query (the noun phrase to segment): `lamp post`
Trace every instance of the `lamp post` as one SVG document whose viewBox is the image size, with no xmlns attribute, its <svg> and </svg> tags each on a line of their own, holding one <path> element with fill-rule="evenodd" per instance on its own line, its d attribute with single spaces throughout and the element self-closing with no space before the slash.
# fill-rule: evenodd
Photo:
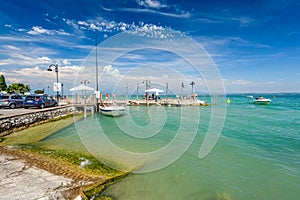
<svg viewBox="0 0 300 200">
<path fill-rule="evenodd" d="M 192 93 L 193 105 L 194 103 L 195 97 L 194 92 L 193 85 L 194 87 L 195 83 L 194 81 L 191 81 L 190 85 L 192 86 Z"/>
<path fill-rule="evenodd" d="M 195 83 L 193 80 L 190 84 L 192 87 L 192 96 L 194 94 L 193 85 L 194 87 Z"/>
<path fill-rule="evenodd" d="M 56 77 L 56 83 L 58 83 L 58 64 L 51 64 L 47 70 L 48 71 L 53 71 L 51 68 L 51 67 L 55 67 Z M 59 102 L 59 91 L 57 91 L 56 98 L 57 98 L 57 102 Z"/>
<path fill-rule="evenodd" d="M 63 87 L 64 87 L 63 83 L 61 83 L 62 91 L 62 99 L 64 99 Z"/>
<path fill-rule="evenodd" d="M 84 90 L 84 98 L 83 96 L 84 104 L 84 118 L 88 117 L 87 116 L 86 111 L 87 113 L 86 108 L 86 90 Z M 80 82 L 84 85 L 86 85 L 90 83 L 88 80 L 83 80 Z"/>
</svg>

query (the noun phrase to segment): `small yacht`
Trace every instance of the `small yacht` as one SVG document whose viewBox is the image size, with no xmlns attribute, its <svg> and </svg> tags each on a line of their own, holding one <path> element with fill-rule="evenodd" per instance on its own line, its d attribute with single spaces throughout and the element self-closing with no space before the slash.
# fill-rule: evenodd
<svg viewBox="0 0 300 200">
<path fill-rule="evenodd" d="M 260 104 L 264 105 L 269 104 L 271 103 L 271 99 L 269 99 L 265 98 L 261 96 L 256 98 L 253 100 L 254 105 L 255 104 Z"/>
<path fill-rule="evenodd" d="M 103 115 L 115 117 L 122 115 L 125 113 L 126 109 L 124 106 L 119 106 L 115 105 L 105 106 L 103 105 L 99 107 L 100 113 Z"/>
</svg>

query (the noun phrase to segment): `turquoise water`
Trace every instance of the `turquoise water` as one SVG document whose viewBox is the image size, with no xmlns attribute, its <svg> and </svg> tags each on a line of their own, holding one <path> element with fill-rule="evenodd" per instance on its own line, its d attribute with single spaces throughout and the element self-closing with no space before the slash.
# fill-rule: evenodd
<svg viewBox="0 0 300 200">
<path fill-rule="evenodd" d="M 152 172 L 132 174 L 111 186 L 104 193 L 118 200 L 157 199 L 176 200 L 187 199 L 204 200 L 211 199 L 299 199 L 300 193 L 300 94 L 273 94 L 275 95 L 263 95 L 272 99 L 272 103 L 268 105 L 255 105 L 250 103 L 246 95 L 229 95 L 231 102 L 227 107 L 225 124 L 221 136 L 213 150 L 203 159 L 198 159 L 198 153 L 209 124 L 211 111 L 210 107 L 138 107 L 128 107 L 128 114 L 117 119 L 100 116 L 94 116 L 81 121 L 54 134 L 42 141 L 46 143 L 55 143 L 63 148 L 75 148 L 82 141 L 89 150 L 89 146 L 97 147 L 101 150 L 107 146 L 99 141 L 97 130 L 92 127 L 90 122 L 96 122 L 108 139 L 117 146 L 130 152 L 139 152 L 144 153 L 160 149 L 172 141 L 181 125 L 182 120 L 187 121 L 187 126 L 193 126 L 195 113 L 200 113 L 198 127 L 195 137 L 182 156 L 164 168 Z M 137 135 L 128 135 L 125 129 L 130 128 L 128 117 L 140 128 L 147 130 Z M 182 136 L 182 140 L 177 141 L 178 148 L 185 145 L 192 135 L 193 130 L 186 129 L 187 134 Z M 113 162 L 122 162 L 129 165 L 135 163 L 123 157 Z M 94 138 L 95 144 L 86 142 L 86 138 Z M 161 113 L 157 121 L 152 117 Z M 148 128 L 149 123 L 154 131 L 153 133 Z M 104 156 L 108 160 L 108 156 L 100 153 L 100 157 Z M 190 112 L 190 118 L 184 115 Z M 110 149 L 107 151 L 113 153 L 114 149 Z M 158 158 L 155 162 L 162 162 Z"/>
</svg>

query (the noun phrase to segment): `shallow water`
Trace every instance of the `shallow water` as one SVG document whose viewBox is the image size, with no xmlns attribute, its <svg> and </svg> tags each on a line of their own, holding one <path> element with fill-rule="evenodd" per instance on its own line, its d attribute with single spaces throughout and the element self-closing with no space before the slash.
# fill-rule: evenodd
<svg viewBox="0 0 300 200">
<path fill-rule="evenodd" d="M 211 111 L 210 107 L 155 107 L 151 108 L 143 107 L 128 107 L 127 115 L 116 119 L 102 116 L 94 116 L 63 129 L 43 140 L 43 144 L 57 145 L 58 148 L 81 149 L 80 140 L 94 154 L 110 147 L 105 144 L 105 139 L 109 139 L 116 146 L 129 152 L 142 153 L 154 151 L 162 148 L 172 142 L 182 124 L 186 122 L 184 132 L 180 141 L 176 141 L 177 147 L 188 145 L 187 142 L 192 138 L 192 143 L 181 157 L 166 167 L 153 172 L 133 174 L 121 180 L 107 189 L 105 194 L 121 200 L 150 199 L 201 199 L 297 199 L 300 194 L 300 95 L 294 94 L 276 94 L 276 98 L 271 95 L 264 96 L 272 98 L 272 103 L 268 105 L 252 105 L 246 95 L 230 95 L 231 102 L 227 107 L 225 124 L 221 136 L 212 152 L 203 159 L 198 159 L 198 153 L 209 124 Z M 115 162 L 139 166 L 141 163 L 129 157 L 121 156 L 112 156 Z M 200 113 L 198 127 L 195 138 L 193 134 L 194 129 L 188 129 L 194 125 L 194 113 Z M 98 156 L 109 160 L 108 154 L 114 154 L 117 149 L 108 149 L 108 153 L 101 152 Z M 130 121 L 136 126 L 138 131 L 127 132 L 132 129 Z M 166 158 L 171 157 L 177 151 L 175 147 L 174 152 L 170 151 Z M 107 137 L 99 137 L 99 130 Z M 153 162 L 161 162 L 160 158 L 155 158 Z M 94 128 L 95 124 L 102 129 Z M 137 159 L 141 155 L 136 154 Z"/>
</svg>

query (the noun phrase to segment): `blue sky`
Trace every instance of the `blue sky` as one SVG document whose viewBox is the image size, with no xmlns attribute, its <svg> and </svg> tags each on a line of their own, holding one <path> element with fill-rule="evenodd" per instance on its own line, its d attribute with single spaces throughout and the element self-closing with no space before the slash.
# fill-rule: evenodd
<svg viewBox="0 0 300 200">
<path fill-rule="evenodd" d="M 118 34 L 126 32 L 142 32 L 147 37 L 168 37 L 167 32 L 172 31 L 188 37 L 201 45 L 213 60 L 221 74 L 227 93 L 256 92 L 300 92 L 300 2 L 296 0 L 207 1 L 135 0 L 120 0 L 116 1 L 98 0 L 81 0 L 77 1 L 65 0 L 56 1 L 44 0 L 37 1 L 33 0 L 0 0 L 0 73 L 5 75 L 7 83 L 20 82 L 31 85 L 31 89 L 45 89 L 55 81 L 55 73 L 46 71 L 49 65 L 53 63 L 59 65 L 59 80 L 64 83 L 66 92 L 77 81 L 81 79 L 90 79 L 90 85 L 95 85 L 94 78 L 90 75 L 82 75 L 83 64 L 94 52 L 96 34 L 99 44 Z M 177 59 L 172 53 L 157 51 L 142 51 L 129 54 L 118 59 L 110 66 L 102 66 L 100 61 L 100 71 L 105 69 L 114 84 L 114 77 L 119 77 L 125 74 L 130 75 L 128 68 L 134 69 L 134 63 L 141 59 L 140 68 L 159 63 L 167 66 L 175 63 L 179 66 L 188 65 L 181 59 Z M 200 92 L 205 90 L 198 75 L 182 70 L 181 74 L 187 84 L 192 80 L 196 80 L 195 90 Z M 135 85 L 143 79 L 156 79 L 150 69 L 139 81 L 138 76 L 129 84 L 133 91 Z M 102 89 L 100 84 L 101 90 L 109 91 L 113 89 L 106 86 Z M 170 80 L 174 88 L 176 83 Z M 132 58 L 131 63 L 127 61 Z"/>
</svg>

